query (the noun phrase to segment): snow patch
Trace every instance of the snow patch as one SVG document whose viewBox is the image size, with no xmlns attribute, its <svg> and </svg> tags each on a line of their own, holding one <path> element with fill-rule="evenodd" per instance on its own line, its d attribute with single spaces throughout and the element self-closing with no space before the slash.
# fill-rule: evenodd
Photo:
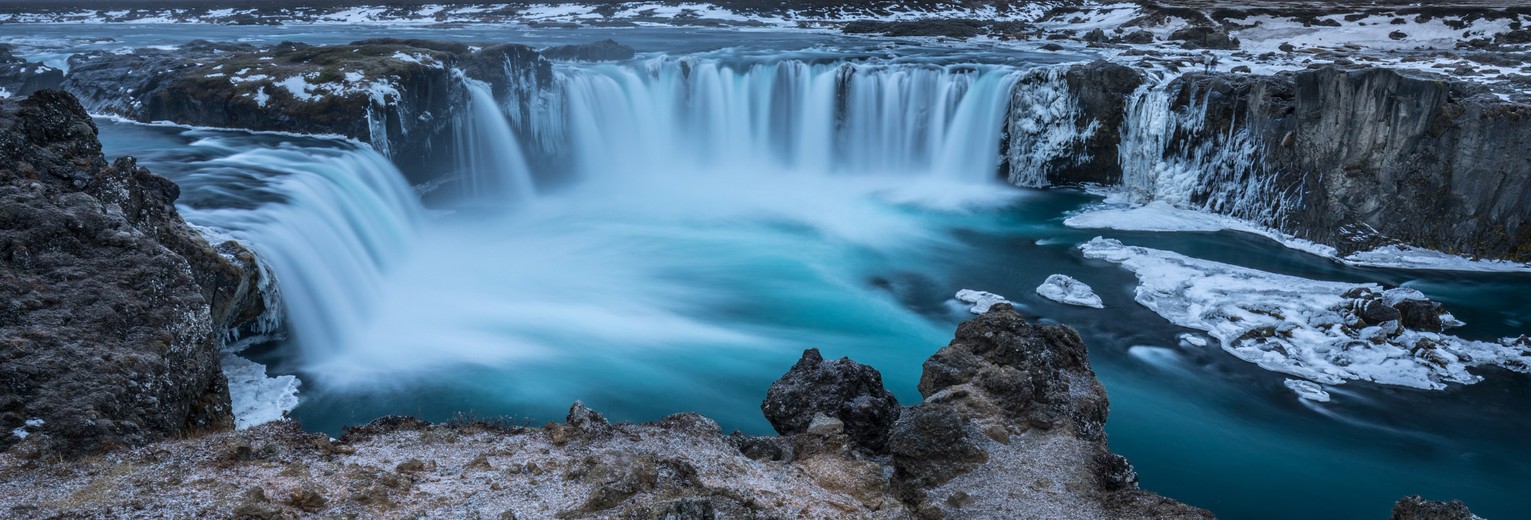
<svg viewBox="0 0 1531 520">
<path fill-rule="evenodd" d="M 1352 379 L 1424 389 L 1444 389 L 1448 383 L 1474 384 L 1482 378 L 1467 371 L 1469 367 L 1497 365 L 1516 371 L 1531 372 L 1531 341 L 1524 337 L 1490 342 L 1468 340 L 1441 333 L 1402 328 L 1396 320 L 1369 325 L 1357 315 L 1357 305 L 1367 298 L 1375 299 L 1380 292 L 1383 303 L 1415 298 L 1417 290 L 1382 291 L 1379 285 L 1319 281 L 1277 274 L 1184 256 L 1173 252 L 1126 245 L 1115 239 L 1096 238 L 1080 246 L 1086 257 L 1115 263 L 1135 273 L 1140 283 L 1135 292 L 1135 300 L 1175 324 L 1208 332 L 1229 353 L 1269 370 L 1332 385 Z"/>
</svg>

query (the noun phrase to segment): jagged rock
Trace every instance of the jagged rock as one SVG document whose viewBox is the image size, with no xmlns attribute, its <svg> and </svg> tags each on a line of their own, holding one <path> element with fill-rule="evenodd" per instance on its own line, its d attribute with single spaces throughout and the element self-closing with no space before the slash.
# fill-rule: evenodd
<svg viewBox="0 0 1531 520">
<path fill-rule="evenodd" d="M 1121 37 L 1122 42 L 1134 44 L 1149 44 L 1154 42 L 1154 34 L 1148 31 L 1139 29 L 1131 32 Z"/>
<path fill-rule="evenodd" d="M 1438 303 L 1424 300 L 1403 300 L 1393 306 L 1400 316 L 1399 320 L 1404 327 L 1415 330 L 1434 332 L 1439 332 L 1443 330 L 1443 323 L 1441 317 L 1442 310 Z"/>
<path fill-rule="evenodd" d="M 889 434 L 888 447 L 901 478 L 918 487 L 934 487 L 945 483 L 958 474 L 964 473 L 987 460 L 987 455 L 976 440 L 980 434 L 949 406 L 927 403 L 908 408 L 893 425 Z"/>
<path fill-rule="evenodd" d="M 631 59 L 635 56 L 635 50 L 631 47 L 609 39 L 597 42 L 585 44 L 553 46 L 542 50 L 541 54 L 550 59 L 558 60 L 594 62 L 599 61 L 619 61 Z"/>
<path fill-rule="evenodd" d="M 1400 498 L 1396 503 L 1391 513 L 1390 520 L 1483 520 L 1471 513 L 1465 504 L 1459 500 L 1454 500 L 1449 502 L 1433 501 L 1427 500 L 1417 495 Z"/>
<path fill-rule="evenodd" d="M 40 63 L 29 62 L 12 54 L 9 45 L 0 44 L 0 97 L 27 96 L 40 90 L 57 88 L 64 80 L 63 71 Z"/>
<path fill-rule="evenodd" d="M 1035 428 L 1064 430 L 1079 438 L 1090 440 L 1102 439 L 1108 401 L 1088 362 L 1085 348 L 1077 333 L 1063 325 L 1030 325 L 1007 304 L 997 304 L 988 313 L 959 325 L 955 339 L 926 361 L 918 389 L 927 401 L 946 403 L 970 419 L 997 419 L 1021 429 Z"/>
<path fill-rule="evenodd" d="M 898 418 L 899 408 L 896 398 L 883 387 L 881 375 L 876 369 L 844 358 L 831 361 L 824 360 L 817 349 L 808 349 L 791 369 L 771 385 L 761 406 L 763 413 L 781 435 L 793 435 L 806 432 L 816 415 L 822 414 L 843 422 L 846 435 L 853 444 L 875 452 L 883 450 L 887 439 L 887 428 Z"/>
<path fill-rule="evenodd" d="M 45 89 L 21 100 L 0 100 L 0 216 L 0 302 L 0 344 L 8 354 L 0 366 L 0 427 L 7 431 L 25 426 L 28 436 L 0 436 L 0 450 L 17 446 L 30 454 L 59 453 L 68 455 L 97 452 L 117 446 L 145 444 L 163 437 L 232 428 L 227 384 L 220 369 L 221 338 L 258 314 L 245 307 L 261 301 L 256 292 L 258 270 L 230 262 L 185 223 L 174 207 L 179 187 L 125 159 L 108 164 L 101 153 L 95 127 L 81 105 L 71 95 Z"/>
<path fill-rule="evenodd" d="M 1123 93 L 1132 93 L 1143 81 L 1142 74 L 1130 67 L 1101 60 L 1087 64 L 1072 66 L 1062 76 L 1067 92 L 1078 108 L 1063 121 L 1036 121 L 1037 115 L 1029 100 L 1021 98 L 1027 94 L 1023 85 L 1017 85 L 1002 137 L 1001 150 L 1005 151 L 999 170 L 1013 183 L 1024 183 L 1023 179 L 1043 179 L 1050 184 L 1070 185 L 1087 183 L 1110 184 L 1120 182 L 1122 171 L 1117 152 L 1121 142 L 1121 126 L 1124 120 L 1127 97 Z M 1044 137 L 1033 134 L 1037 132 L 1053 132 L 1052 125 L 1061 125 L 1078 138 L 1070 141 L 1065 149 L 1054 151 L 1041 163 L 1027 157 L 1036 153 L 1031 147 Z M 1052 81 L 1046 75 L 1030 75 L 1020 81 Z"/>
<path fill-rule="evenodd" d="M 1183 47 L 1190 49 L 1206 49 L 1235 50 L 1239 48 L 1239 39 L 1231 38 L 1226 31 L 1211 27 L 1195 26 L 1179 29 L 1171 33 L 1169 40 L 1183 41 Z"/>
<path fill-rule="evenodd" d="M 566 420 L 567 424 L 575 429 L 585 433 L 594 433 L 603 430 L 609 426 L 608 421 L 599 413 L 587 407 L 580 401 L 575 401 L 571 407 Z"/>
<path fill-rule="evenodd" d="M 1363 304 L 1357 315 L 1363 319 L 1367 324 L 1380 324 L 1388 321 L 1399 320 L 1402 315 L 1398 309 L 1388 305 L 1383 301 L 1379 299 L 1372 299 Z"/>
</svg>

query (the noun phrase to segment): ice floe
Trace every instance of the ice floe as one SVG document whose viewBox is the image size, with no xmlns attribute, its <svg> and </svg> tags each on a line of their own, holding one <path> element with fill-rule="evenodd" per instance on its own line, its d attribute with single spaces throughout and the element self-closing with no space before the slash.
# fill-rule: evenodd
<svg viewBox="0 0 1531 520">
<path fill-rule="evenodd" d="M 1036 288 L 1036 292 L 1043 297 L 1064 304 L 1097 308 L 1103 308 L 1102 299 L 1095 294 L 1090 286 L 1071 277 L 1060 274 L 1055 274 L 1049 276 L 1041 285 Z"/>
<path fill-rule="evenodd" d="M 975 314 L 982 314 L 988 311 L 994 304 L 1001 303 L 1011 303 L 1002 296 L 993 293 L 982 291 L 963 289 L 956 294 L 956 299 L 972 305 L 968 310 Z"/>
<path fill-rule="evenodd" d="M 1319 402 L 1329 402 L 1331 398 L 1330 394 L 1319 384 L 1304 380 L 1290 379 L 1284 379 L 1284 385 L 1295 393 L 1302 399 Z"/>
<path fill-rule="evenodd" d="M 1418 302 L 1423 295 L 1410 289 L 1383 290 L 1379 285 L 1320 281 L 1276 274 L 1184 256 L 1173 252 L 1126 245 L 1115 239 L 1096 238 L 1080 246 L 1086 257 L 1115 263 L 1135 273 L 1139 281 L 1134 300 L 1175 324 L 1208 332 L 1228 352 L 1263 368 L 1330 385 L 1353 379 L 1425 389 L 1442 389 L 1449 383 L 1473 384 L 1482 378 L 1467 371 L 1468 367 L 1498 365 L 1516 371 L 1531 372 L 1531 341 L 1524 337 L 1491 342 L 1467 340 L 1437 331 L 1458 322 L 1429 301 L 1423 318 L 1437 317 L 1436 324 L 1413 329 L 1401 325 L 1411 319 L 1409 314 L 1375 307 L 1378 303 L 1390 308 L 1405 301 Z"/>
<path fill-rule="evenodd" d="M 225 353 L 222 362 L 222 369 L 228 382 L 236 427 L 241 429 L 281 419 L 298 404 L 297 392 L 300 382 L 295 376 L 287 375 L 268 377 L 263 365 L 231 353 Z"/>
</svg>

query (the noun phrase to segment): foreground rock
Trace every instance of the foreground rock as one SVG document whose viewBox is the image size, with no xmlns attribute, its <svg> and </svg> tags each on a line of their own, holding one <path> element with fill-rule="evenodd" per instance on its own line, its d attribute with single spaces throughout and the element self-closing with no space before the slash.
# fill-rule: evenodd
<svg viewBox="0 0 1531 520">
<path fill-rule="evenodd" d="M 1416 495 L 1402 498 L 1395 504 L 1389 520 L 1483 520 L 1472 513 L 1459 499 L 1448 502 L 1426 500 Z"/>
<path fill-rule="evenodd" d="M 534 429 L 487 422 L 429 424 L 408 418 L 386 417 L 352 430 L 337 441 L 282 422 L 53 464 L 25 460 L 12 453 L 0 455 L 0 511 L 19 516 L 93 516 L 140 509 L 168 516 L 220 516 L 277 518 L 308 514 L 323 516 L 558 518 L 1207 518 L 1206 512 L 1138 489 L 1130 463 L 1106 450 L 1103 430 L 1107 401 L 1076 334 L 1065 326 L 1031 326 L 1005 303 L 959 327 L 956 339 L 929 360 L 920 386 L 925 402 L 899 410 L 875 369 L 844 359 L 827 361 L 812 349 L 772 389 L 763 408 L 791 434 L 781 437 L 724 436 L 709 418 L 684 413 L 646 424 L 614 424 L 577 402 L 565 422 Z M 884 436 L 887 455 L 870 453 L 868 438 Z"/>
<path fill-rule="evenodd" d="M 263 312 L 257 269 L 251 254 L 230 241 L 213 248 L 181 219 L 174 206 L 180 188 L 124 158 L 108 165 L 96 137 L 97 130 L 79 103 L 66 93 L 44 90 L 22 100 L 0 100 L 0 303 L 0 432 L 0 449 L 22 457 L 91 453 L 125 445 L 140 445 L 166 437 L 229 429 L 233 426 L 228 390 L 219 362 L 222 337 Z"/>
</svg>

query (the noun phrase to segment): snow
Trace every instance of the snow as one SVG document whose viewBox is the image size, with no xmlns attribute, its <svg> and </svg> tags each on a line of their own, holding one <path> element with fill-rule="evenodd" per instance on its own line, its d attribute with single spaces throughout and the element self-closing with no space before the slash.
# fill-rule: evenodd
<svg viewBox="0 0 1531 520">
<path fill-rule="evenodd" d="M 275 84 L 277 86 L 284 88 L 296 99 L 303 101 L 311 101 L 317 97 L 309 92 L 315 89 L 314 85 L 310 84 L 302 75 L 295 75 Z"/>
<path fill-rule="evenodd" d="M 1197 347 L 1205 347 L 1209 345 L 1208 341 L 1203 337 L 1193 334 L 1186 333 L 1179 336 L 1180 341 L 1186 344 Z"/>
<path fill-rule="evenodd" d="M 298 405 L 297 391 L 301 383 L 294 375 L 267 377 L 264 366 L 231 353 L 225 353 L 222 361 L 223 371 L 228 381 L 231 400 L 237 428 L 242 429 L 256 425 L 283 419 L 286 413 Z"/>
<path fill-rule="evenodd" d="M 1205 331 L 1226 351 L 1261 368 L 1332 385 L 1352 379 L 1424 389 L 1444 389 L 1448 383 L 1474 384 L 1482 378 L 1467 371 L 1470 366 L 1499 365 L 1517 371 L 1531 371 L 1531 341 L 1521 338 L 1489 342 L 1468 340 L 1441 333 L 1404 329 L 1395 322 L 1365 324 L 1352 310 L 1360 299 L 1381 297 L 1386 301 L 1416 297 L 1412 290 L 1383 291 L 1379 285 L 1320 281 L 1271 273 L 1189 257 L 1172 252 L 1126 245 L 1115 239 L 1096 238 L 1080 246 L 1086 257 L 1115 263 L 1135 273 L 1139 281 L 1134 300 L 1177 325 Z"/>
<path fill-rule="evenodd" d="M 1502 272 L 1531 272 L 1531 264 L 1497 260 L 1476 260 L 1431 250 L 1399 245 L 1390 245 L 1367 251 L 1354 253 L 1341 259 L 1345 263 L 1350 265 L 1402 269 Z"/>
<path fill-rule="evenodd" d="M 23 428 L 19 428 L 19 427 L 12 430 L 12 435 L 20 439 L 24 439 L 30 434 Z"/>
<path fill-rule="evenodd" d="M 1195 210 L 1176 207 L 1165 201 L 1159 200 L 1140 205 L 1112 204 L 1109 198 L 1106 204 L 1069 217 L 1063 222 L 1067 227 L 1087 229 L 1110 229 L 1126 231 L 1171 232 L 1213 232 L 1225 230 L 1249 233 L 1267 237 L 1289 248 L 1328 258 L 1338 257 L 1337 251 L 1332 247 L 1305 240 L 1237 218 Z"/>
<path fill-rule="evenodd" d="M 1060 274 L 1052 274 L 1041 285 L 1036 288 L 1037 293 L 1047 299 L 1064 304 L 1097 308 L 1103 308 L 1102 299 L 1095 294 L 1090 286 L 1071 277 Z"/>
<path fill-rule="evenodd" d="M 257 103 L 259 107 L 265 107 L 270 98 L 269 94 L 266 93 L 264 85 L 257 90 L 254 96 L 254 99 Z"/>
<path fill-rule="evenodd" d="M 982 314 L 988 311 L 994 305 L 1000 303 L 1011 303 L 1002 296 L 993 293 L 982 291 L 963 289 L 958 292 L 955 296 L 957 300 L 973 305 L 968 310 L 974 314 Z"/>
<path fill-rule="evenodd" d="M 1291 379 L 1289 378 L 1284 380 L 1284 385 L 1298 395 L 1299 398 L 1317 402 L 1329 402 L 1331 398 L 1330 394 L 1324 390 L 1323 386 L 1310 381 Z"/>
</svg>

